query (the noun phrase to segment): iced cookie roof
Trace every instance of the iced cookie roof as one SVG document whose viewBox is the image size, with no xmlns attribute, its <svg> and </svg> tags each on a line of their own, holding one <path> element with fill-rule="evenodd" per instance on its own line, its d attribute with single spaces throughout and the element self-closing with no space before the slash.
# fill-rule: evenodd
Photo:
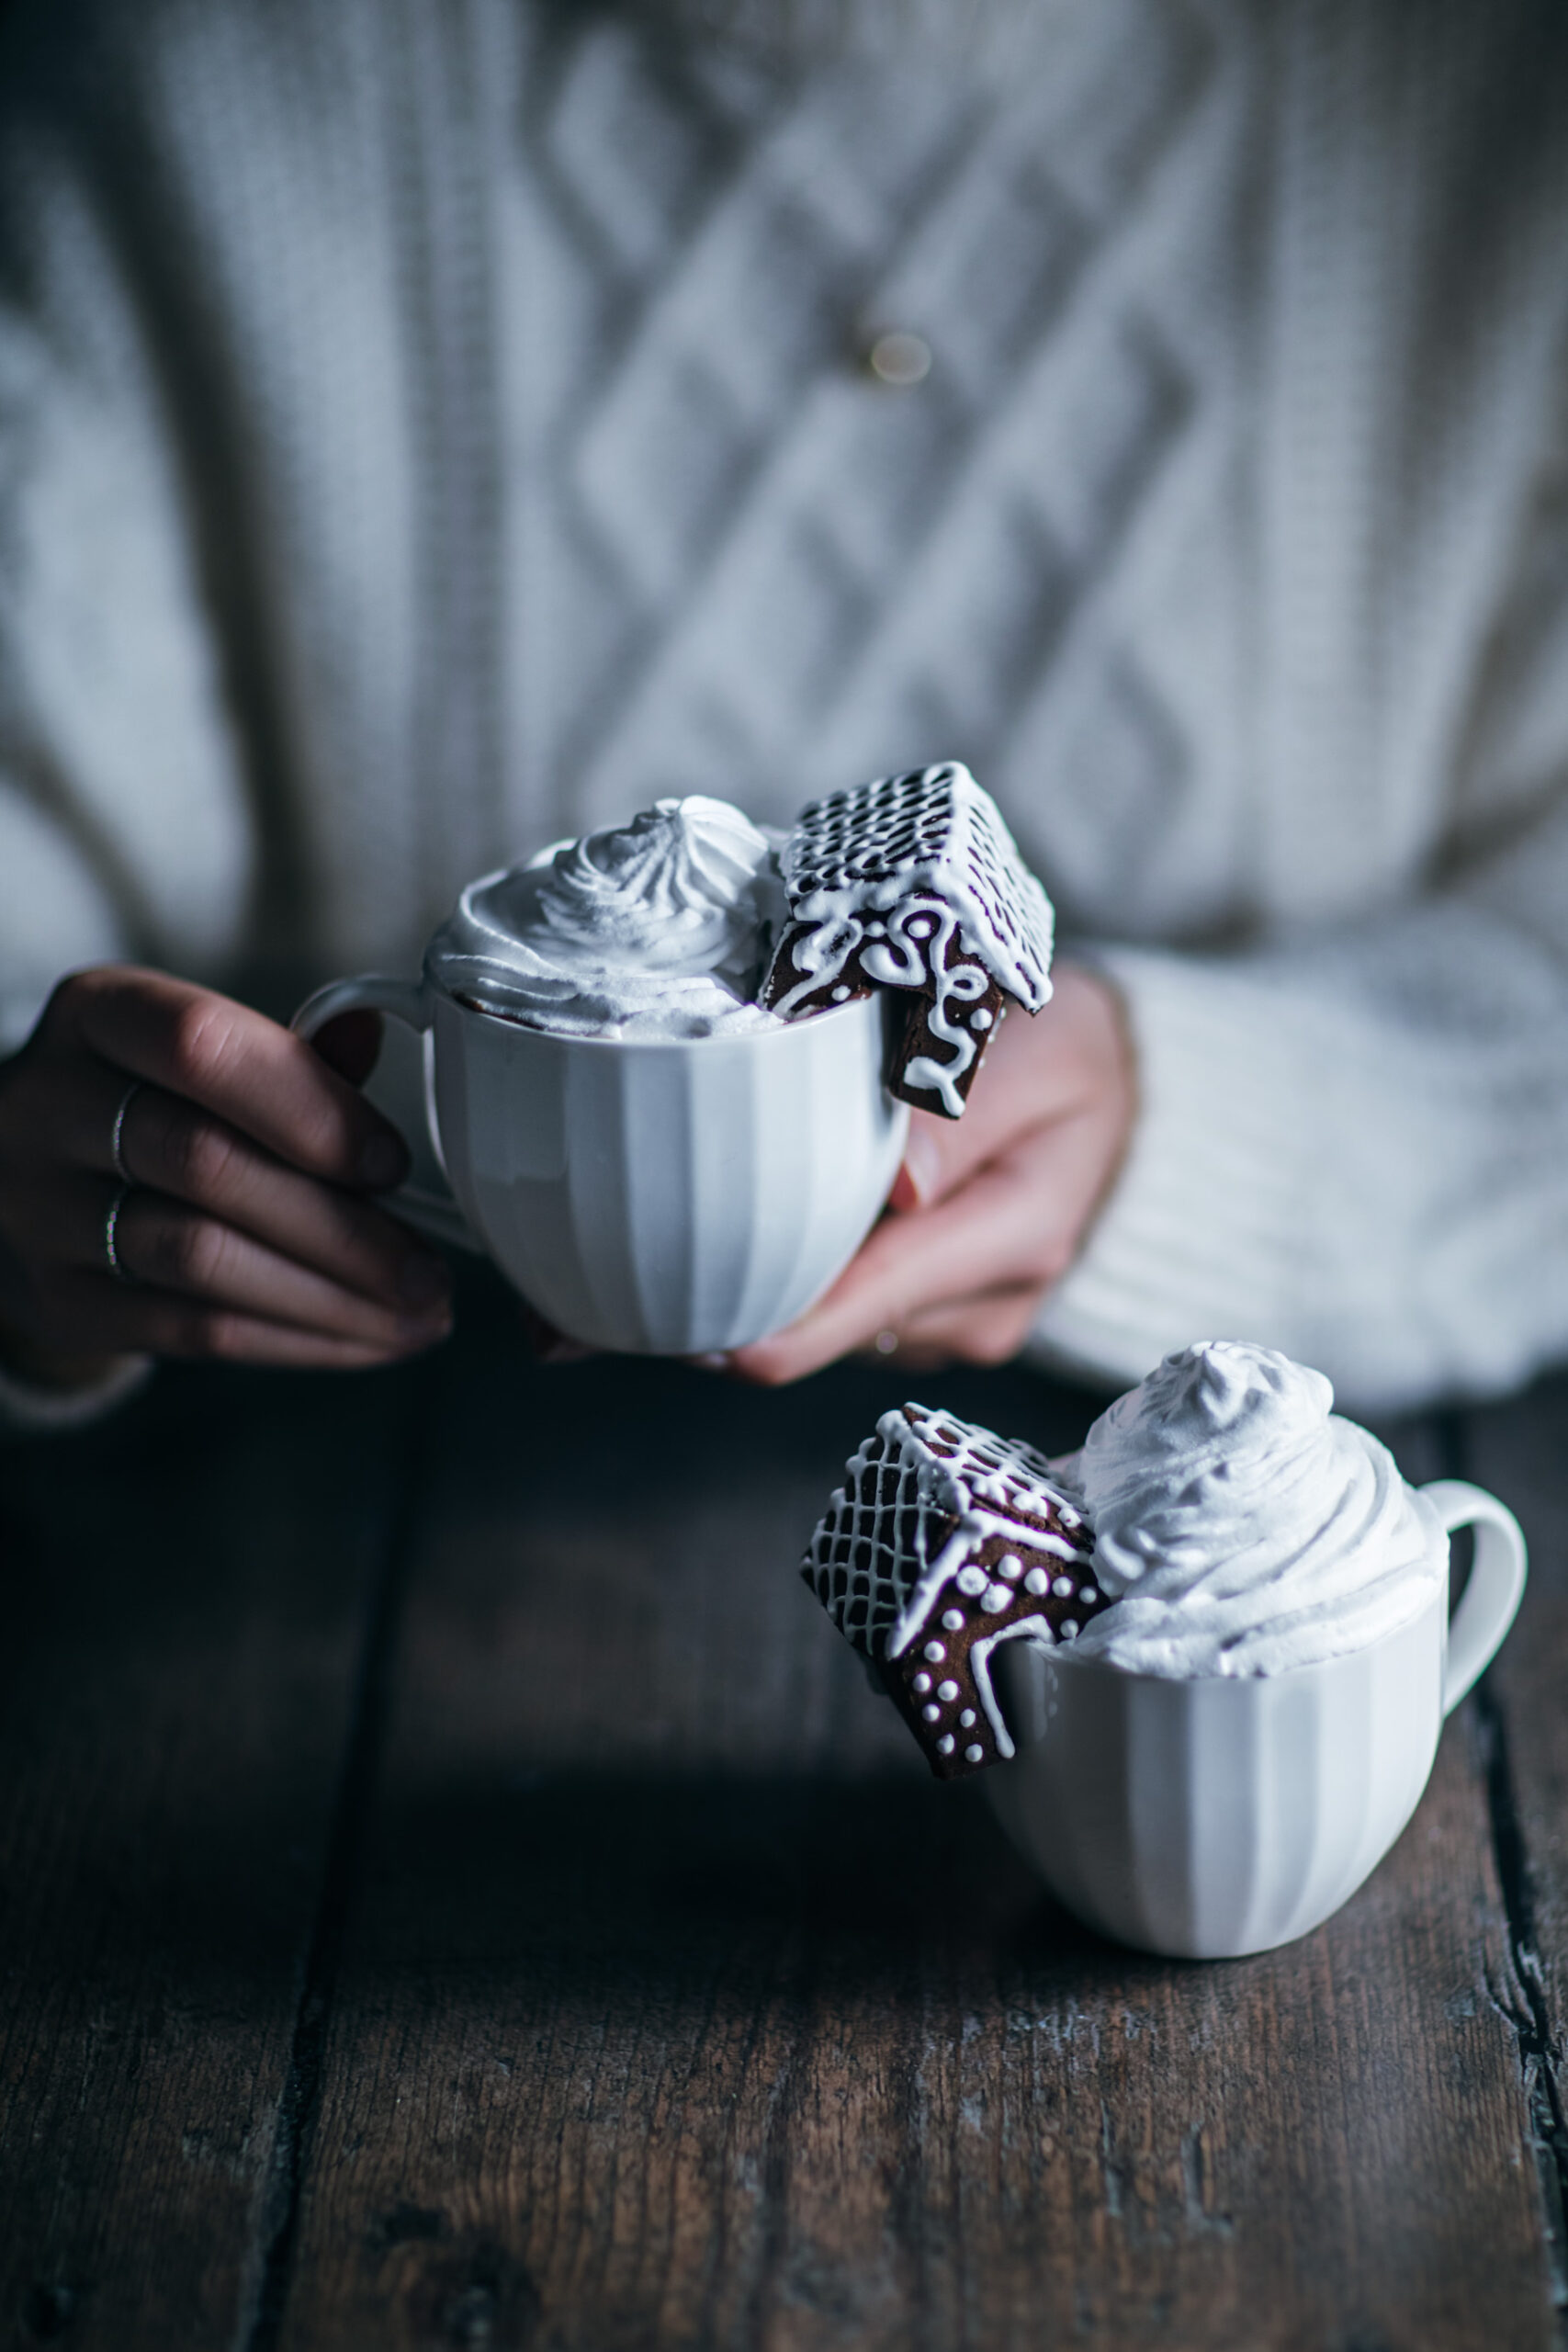
<svg viewBox="0 0 1568 2352">
<path fill-rule="evenodd" d="M 1027 1445 L 912 1402 L 881 1415 L 874 1431 L 847 1464 L 845 1481 L 814 1535 L 801 1572 L 841 1633 L 866 1656 L 897 1658 L 929 1613 L 937 1594 L 987 1536 L 1013 1537 L 1067 1560 L 1086 1558 L 1090 1544 L 1081 1509 L 1053 1477 L 1044 1457 Z"/>
<path fill-rule="evenodd" d="M 843 789 L 805 808 L 785 844 L 782 863 L 795 922 L 809 924 L 887 910 L 912 896 L 938 898 L 957 915 L 964 944 L 987 967 L 999 986 L 1033 1012 L 1048 1000 L 1053 927 L 1052 908 L 1040 884 L 1025 866 L 995 804 L 961 763 L 949 762 Z"/>
</svg>

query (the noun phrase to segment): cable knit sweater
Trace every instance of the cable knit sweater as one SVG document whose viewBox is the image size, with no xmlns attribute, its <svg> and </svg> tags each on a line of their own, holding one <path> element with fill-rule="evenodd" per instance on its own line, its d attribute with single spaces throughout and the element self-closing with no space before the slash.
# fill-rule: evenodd
<svg viewBox="0 0 1568 2352">
<path fill-rule="evenodd" d="M 412 963 L 469 874 L 671 791 L 714 791 L 778 820 L 812 793 L 907 763 L 962 755 L 995 790 L 1077 949 L 1099 956 L 1127 1001 L 1143 1096 L 1131 1157 L 1081 1258 L 1043 1310 L 1041 1350 L 1118 1383 L 1194 1335 L 1256 1338 L 1325 1368 L 1353 1406 L 1501 1388 L 1568 1346 L 1568 488 L 1562 368 L 1568 292 L 1568 17 L 1546 5 L 1357 0 L 1039 0 L 988 52 L 925 31 L 789 66 L 755 46 L 579 0 L 147 0 L 136 10 L 62 0 L 9 11 L 0 80 L 0 1009 L 16 1040 L 62 969 L 130 954 L 213 980 Z M 868 336 L 915 328 L 935 355 L 924 383 L 893 390 L 860 366 Z"/>
</svg>

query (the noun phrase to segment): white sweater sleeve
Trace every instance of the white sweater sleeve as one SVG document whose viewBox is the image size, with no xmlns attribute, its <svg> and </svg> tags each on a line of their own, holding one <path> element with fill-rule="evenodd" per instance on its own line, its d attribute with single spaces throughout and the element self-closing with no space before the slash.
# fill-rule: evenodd
<svg viewBox="0 0 1568 2352">
<path fill-rule="evenodd" d="M 1047 1303 L 1037 1331 L 1044 1353 L 1121 1385 L 1140 1377 L 1168 1351 L 1201 1336 L 1241 1337 L 1273 1345 L 1327 1372 L 1346 1405 L 1386 1410 L 1439 1395 L 1498 1392 L 1568 1347 L 1568 963 L 1494 910 L 1458 899 L 1434 904 L 1382 929 L 1292 951 L 1223 961 L 1145 952 L 1112 952 L 1102 960 L 1126 1003 L 1140 1069 L 1142 1108 L 1126 1166 L 1079 1261 Z M 1568 905 L 1568 858 L 1557 865 Z"/>
<path fill-rule="evenodd" d="M 1388 1410 L 1439 1396 L 1495 1394 L 1568 1351 L 1568 495 L 1562 474 L 1542 493 L 1505 613 L 1479 666 L 1467 758 L 1451 785 L 1450 832 L 1426 891 L 1352 927 L 1223 957 L 1109 947 L 1100 959 L 1123 997 L 1138 1060 L 1142 1109 L 1125 1167 L 1079 1261 L 1046 1304 L 1035 1333 L 1040 1355 L 1120 1385 L 1142 1376 L 1165 1351 L 1201 1336 L 1240 1337 L 1275 1345 L 1328 1373 L 1348 1407 Z"/>
</svg>

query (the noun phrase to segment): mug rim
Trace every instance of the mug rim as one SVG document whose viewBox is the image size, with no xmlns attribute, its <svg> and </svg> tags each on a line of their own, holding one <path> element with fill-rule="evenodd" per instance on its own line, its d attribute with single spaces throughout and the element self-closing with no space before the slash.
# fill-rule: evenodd
<svg viewBox="0 0 1568 2352">
<path fill-rule="evenodd" d="M 773 1027 L 759 1026 L 734 1032 L 720 1030 L 688 1036 L 631 1035 L 611 1036 L 600 1034 L 553 1029 L 464 1001 L 432 970 L 428 955 L 422 963 L 422 978 L 434 995 L 452 1007 L 459 1015 L 510 1032 L 521 1031 L 556 1046 L 615 1050 L 688 1050 L 718 1046 L 770 1046 L 784 1037 L 815 1031 L 820 1025 L 860 1013 L 868 1004 L 880 1012 L 881 991 L 874 989 L 840 1004 L 825 1007 L 799 1020 L 778 1020 Z"/>
</svg>

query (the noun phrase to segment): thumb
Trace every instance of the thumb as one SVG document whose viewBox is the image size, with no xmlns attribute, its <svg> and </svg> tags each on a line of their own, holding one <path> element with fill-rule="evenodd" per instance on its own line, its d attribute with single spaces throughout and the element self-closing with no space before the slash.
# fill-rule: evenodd
<svg viewBox="0 0 1568 2352">
<path fill-rule="evenodd" d="M 955 1121 L 916 1109 L 912 1111 L 903 1160 L 888 1197 L 888 1205 L 897 1214 L 910 1214 L 931 1206 L 954 1192 L 994 1150 L 994 1138 L 985 1132 L 986 1122 L 971 1123 L 966 1115 Z"/>
<path fill-rule="evenodd" d="M 1056 1034 L 1046 1012 L 1033 1019 L 1022 1014 L 1001 1023 L 985 1055 L 962 1116 L 957 1121 L 919 1109 L 912 1110 L 903 1164 L 888 1199 L 895 1213 L 910 1214 L 941 1203 L 964 1185 L 978 1170 L 1000 1155 L 1047 1110 L 1067 1106 L 1055 1099 L 1061 1092 L 1061 1056 L 1052 1043 Z"/>
</svg>

